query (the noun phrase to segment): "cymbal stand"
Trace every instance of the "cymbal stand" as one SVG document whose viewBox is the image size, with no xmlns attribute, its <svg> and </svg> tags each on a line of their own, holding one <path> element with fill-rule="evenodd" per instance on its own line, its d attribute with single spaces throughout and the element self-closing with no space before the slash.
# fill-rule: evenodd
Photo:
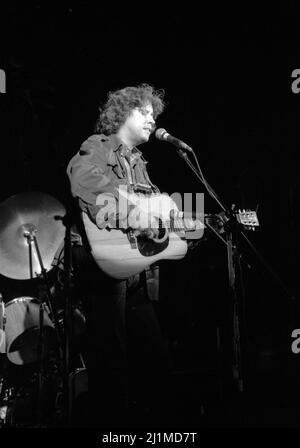
<svg viewBox="0 0 300 448">
<path fill-rule="evenodd" d="M 63 359 L 63 419 L 67 427 L 71 425 L 71 415 L 73 396 L 69 389 L 69 375 L 70 353 L 70 337 L 72 329 L 72 321 L 71 317 L 72 313 L 71 298 L 71 283 L 72 261 L 71 229 L 73 221 L 71 213 L 68 211 L 64 217 L 58 216 L 55 217 L 56 220 L 61 220 L 65 226 L 64 253 L 64 270 L 65 274 L 64 279 L 64 298 L 65 302 L 64 309 L 64 318 Z"/>
<path fill-rule="evenodd" d="M 38 244 L 36 236 L 37 230 L 32 224 L 26 224 L 23 230 L 24 230 L 23 234 L 27 241 L 29 249 L 29 258 L 30 278 L 33 279 L 33 265 L 32 261 L 33 253 L 33 245 L 35 250 L 41 270 L 41 274 L 47 288 L 47 294 L 46 303 L 54 320 L 56 333 L 59 346 L 61 346 L 60 342 L 61 338 L 60 338 L 57 314 L 54 306 L 52 305 L 49 292 L 47 272 L 44 267 Z M 45 346 L 44 345 L 44 317 L 45 307 L 44 298 L 41 298 L 39 306 L 39 335 L 37 351 L 38 367 L 38 393 L 37 408 L 38 426 L 41 427 L 42 425 L 43 410 L 42 405 L 42 392 L 44 373 L 44 362 L 43 364 Z"/>
<path fill-rule="evenodd" d="M 44 311 L 44 305 L 41 300 L 39 308 L 39 335 L 37 351 L 38 367 L 38 382 L 37 409 L 38 427 L 42 427 L 42 416 L 43 412 L 42 405 L 42 401 L 41 394 L 42 396 L 43 376 L 43 371 L 44 339 L 43 331 Z M 32 247 L 33 243 L 36 247 L 38 247 L 35 235 L 36 231 L 33 225 L 24 230 L 24 236 L 27 240 L 28 245 L 29 249 L 29 260 L 30 274 L 30 278 L 33 279 L 33 268 L 32 257 L 33 251 Z M 39 258 L 39 251 L 37 251 L 38 256 Z"/>
</svg>

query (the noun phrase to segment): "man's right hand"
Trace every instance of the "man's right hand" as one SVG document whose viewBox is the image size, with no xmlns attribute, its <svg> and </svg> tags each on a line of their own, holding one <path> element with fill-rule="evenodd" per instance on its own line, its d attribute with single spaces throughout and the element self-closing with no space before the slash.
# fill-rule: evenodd
<svg viewBox="0 0 300 448">
<path fill-rule="evenodd" d="M 138 234 L 144 234 L 151 238 L 158 236 L 158 230 L 159 222 L 157 218 L 151 214 L 138 207 L 134 207 L 130 212 L 128 216 L 128 226 L 134 230 L 136 230 Z"/>
</svg>

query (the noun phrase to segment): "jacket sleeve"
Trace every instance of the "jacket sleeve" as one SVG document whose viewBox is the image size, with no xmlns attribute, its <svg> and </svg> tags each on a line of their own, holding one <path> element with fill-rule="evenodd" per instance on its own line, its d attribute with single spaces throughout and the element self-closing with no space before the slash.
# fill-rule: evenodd
<svg viewBox="0 0 300 448">
<path fill-rule="evenodd" d="M 105 174 L 108 160 L 108 151 L 103 145 L 99 136 L 92 136 L 82 144 L 79 152 L 70 162 L 67 169 L 67 173 L 69 177 L 71 185 L 71 189 L 73 196 L 78 197 L 81 209 L 87 212 L 92 221 L 98 225 L 97 218 L 99 211 L 103 210 L 102 215 L 106 218 L 110 216 L 116 215 L 116 206 L 118 199 L 118 186 L 112 183 L 110 178 Z"/>
<path fill-rule="evenodd" d="M 71 184 L 72 193 L 75 195 L 79 195 L 89 203 L 95 204 L 96 200 L 96 196 L 100 193 L 110 193 L 117 197 L 117 188 L 111 181 L 111 180 L 105 173 L 108 160 L 108 152 L 102 143 L 98 136 L 92 136 L 81 145 L 79 153 L 74 157 L 69 164 L 67 171 Z"/>
</svg>

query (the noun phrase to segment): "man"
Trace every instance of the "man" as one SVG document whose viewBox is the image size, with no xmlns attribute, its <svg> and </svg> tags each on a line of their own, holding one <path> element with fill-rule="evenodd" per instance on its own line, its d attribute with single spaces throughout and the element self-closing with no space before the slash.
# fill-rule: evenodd
<svg viewBox="0 0 300 448">
<path fill-rule="evenodd" d="M 88 311 L 88 321 L 90 332 L 88 365 L 92 426 L 120 425 L 135 401 L 143 412 L 156 403 L 159 407 L 161 387 L 168 371 L 169 359 L 153 305 L 158 298 L 158 267 L 153 264 L 141 272 L 124 279 L 115 279 L 106 274 L 94 264 L 85 264 L 80 271 L 83 285 L 89 292 Z M 94 134 L 82 144 L 80 150 L 70 161 L 67 170 L 71 185 L 72 194 L 77 200 L 83 221 L 90 220 L 99 232 L 115 227 L 134 230 L 134 235 L 157 235 L 157 219 L 146 210 L 129 201 L 128 206 L 124 210 L 118 207 L 120 187 L 125 187 L 129 193 L 140 192 L 146 195 L 160 191 L 149 179 L 146 167 L 146 162 L 137 146 L 148 141 L 155 128 L 155 120 L 164 108 L 164 91 L 155 91 L 153 87 L 146 84 L 142 84 L 135 87 L 128 87 L 108 93 L 107 103 L 100 110 Z"/>
</svg>

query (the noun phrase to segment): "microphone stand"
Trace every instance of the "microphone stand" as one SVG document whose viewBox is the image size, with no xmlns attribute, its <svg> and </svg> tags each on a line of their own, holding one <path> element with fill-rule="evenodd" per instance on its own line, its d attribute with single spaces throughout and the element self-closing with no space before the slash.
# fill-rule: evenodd
<svg viewBox="0 0 300 448">
<path fill-rule="evenodd" d="M 239 317 L 239 306 L 236 279 L 236 273 L 238 257 L 238 241 L 237 226 L 233 226 L 230 224 L 234 222 L 233 215 L 233 210 L 229 209 L 221 200 L 202 176 L 196 167 L 192 163 L 188 157 L 187 153 L 181 149 L 177 148 L 178 153 L 192 170 L 207 190 L 210 195 L 214 198 L 229 219 L 224 227 L 226 234 L 227 258 L 229 288 L 233 301 L 233 323 L 232 321 L 233 329 L 233 359 L 232 372 L 233 378 L 237 383 L 237 388 L 239 392 L 242 392 L 244 388 L 243 384 L 241 356 L 240 330 Z"/>
<path fill-rule="evenodd" d="M 286 294 L 292 299 L 295 299 L 289 292 L 287 288 L 275 273 L 242 231 L 239 231 L 236 219 L 235 218 L 233 208 L 229 209 L 221 199 L 217 195 L 205 179 L 201 172 L 199 165 L 197 169 L 190 160 L 186 152 L 177 146 L 177 151 L 180 157 L 184 160 L 204 186 L 210 195 L 219 205 L 224 212 L 228 220 L 224 225 L 224 229 L 226 233 L 226 240 L 222 241 L 226 243 L 227 249 L 228 280 L 229 288 L 233 302 L 233 319 L 232 323 L 233 327 L 233 356 L 232 375 L 237 384 L 237 390 L 242 393 L 244 389 L 244 382 L 242 373 L 240 327 L 240 308 L 239 297 L 237 287 L 237 275 L 239 275 L 241 295 L 244 304 L 245 300 L 245 293 L 242 276 L 241 259 L 241 255 L 239 249 L 239 235 L 241 235 L 259 260 L 273 276 L 278 282 Z M 191 148 L 191 150 L 197 162 L 196 156 Z M 209 224 L 206 226 L 210 228 Z"/>
</svg>

